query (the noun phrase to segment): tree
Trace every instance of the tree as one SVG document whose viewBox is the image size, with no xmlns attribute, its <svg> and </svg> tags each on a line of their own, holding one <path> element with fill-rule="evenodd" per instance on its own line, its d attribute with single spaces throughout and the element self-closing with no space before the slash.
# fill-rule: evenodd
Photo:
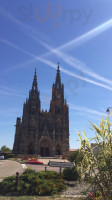
<svg viewBox="0 0 112 200">
<path fill-rule="evenodd" d="M 11 152 L 11 149 L 9 148 L 5 145 L 1 147 L 1 151 L 5 153 L 6 152 Z"/>
<path fill-rule="evenodd" d="M 112 132 L 111 128 L 112 124 L 109 119 L 108 117 L 106 120 L 100 120 L 100 127 L 92 123 L 91 122 L 92 128 L 96 133 L 96 137 L 92 138 L 96 143 L 96 147 L 97 145 L 98 149 L 97 153 L 94 153 L 90 145 L 90 143 L 84 131 L 83 132 L 84 140 L 81 136 L 79 132 L 77 132 L 81 141 L 81 146 L 80 151 L 83 151 L 84 155 L 82 160 L 81 167 L 82 176 L 86 173 L 84 172 L 88 172 L 88 176 L 91 183 L 94 187 L 101 192 L 105 200 L 110 199 L 112 199 Z"/>
</svg>

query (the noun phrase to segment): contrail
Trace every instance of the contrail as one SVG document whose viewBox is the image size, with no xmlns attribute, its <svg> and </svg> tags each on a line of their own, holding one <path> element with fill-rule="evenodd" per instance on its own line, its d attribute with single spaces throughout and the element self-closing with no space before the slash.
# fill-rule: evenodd
<svg viewBox="0 0 112 200">
<path fill-rule="evenodd" d="M 0 94 L 3 95 L 15 96 L 20 97 L 26 97 L 23 95 L 12 92 L 1 90 L 0 89 Z"/>
<path fill-rule="evenodd" d="M 77 60 L 71 56 L 70 56 L 67 54 L 60 51 L 61 50 L 54 49 L 47 44 L 43 42 L 40 42 L 41 44 L 49 50 L 51 50 L 49 51 L 55 54 L 59 57 L 65 62 L 74 68 L 78 70 L 79 70 L 85 74 L 86 74 L 96 79 L 106 83 L 112 85 L 112 81 L 101 76 L 97 74 L 92 71 L 88 70 L 90 69 L 86 67 L 83 63 L 78 60 Z M 45 57 L 43 56 L 45 55 L 41 56 L 39 57 Z"/>
<path fill-rule="evenodd" d="M 93 114 L 101 116 L 108 116 L 104 113 L 96 111 L 98 110 L 89 109 L 89 108 L 76 105 L 69 103 L 68 102 L 70 109 L 73 109 L 79 111 Z"/>
<path fill-rule="evenodd" d="M 97 74 L 93 71 L 89 71 L 91 70 L 85 66 L 85 64 L 73 57 L 68 55 L 68 54 L 62 52 L 62 50 L 66 50 L 67 48 L 76 47 L 89 40 L 97 36 L 108 29 L 112 27 L 112 19 L 109 20 L 95 28 L 82 35 L 77 38 L 74 39 L 59 47 L 55 48 L 50 47 L 49 45 L 44 42 L 41 41 L 37 39 L 37 37 L 31 35 L 32 38 L 49 50 L 49 52 L 40 56 L 41 57 L 46 57 L 50 55 L 52 53 L 56 54 L 59 57 L 65 62 L 74 68 L 78 70 L 79 70 L 85 74 L 89 75 L 89 76 L 101 81 L 108 84 L 112 85 L 112 81 L 101 76 Z"/>
<path fill-rule="evenodd" d="M 70 51 L 72 47 L 74 48 L 81 45 L 82 44 L 92 39 L 102 33 L 110 28 L 112 28 L 112 19 L 109 19 L 109 20 L 96 27 L 89 31 L 76 38 L 75 38 L 72 40 L 71 40 L 68 42 L 58 47 L 53 49 L 54 50 L 66 50 L 70 49 Z M 38 42 L 40 42 L 40 40 L 35 36 L 30 34 L 31 38 Z M 46 56 L 51 54 L 53 52 L 51 51 L 49 52 L 48 52 L 45 54 Z"/>
<path fill-rule="evenodd" d="M 112 19 L 111 19 L 107 21 L 95 28 L 82 35 L 77 38 L 74 39 L 59 47 L 60 50 L 68 48 L 67 49 L 70 47 L 71 49 L 72 45 L 74 48 L 74 45 L 79 45 L 91 39 L 100 34 L 108 29 L 112 27 Z"/>
<path fill-rule="evenodd" d="M 66 44 L 59 46 L 61 47 L 53 48 L 51 47 L 47 44 L 46 43 L 39 40 L 35 36 L 31 35 L 30 35 L 32 39 L 33 39 L 42 45 L 49 50 L 49 52 L 39 56 L 45 58 L 48 56 L 53 53 L 57 55 L 59 57 L 65 62 L 74 68 L 78 70 L 79 70 L 85 74 L 89 75 L 89 76 L 101 81 L 110 85 L 112 85 L 112 81 L 101 76 L 97 74 L 93 71 L 86 67 L 84 63 L 83 63 L 79 60 L 73 57 L 74 56 L 70 56 L 67 54 L 62 52 L 62 50 L 66 50 L 67 48 L 76 47 L 89 40 L 97 36 L 108 29 L 112 27 L 112 19 L 109 20 L 95 28 L 91 30 L 77 38 L 73 39 L 73 40 L 66 43 Z"/>
<path fill-rule="evenodd" d="M 51 67 L 56 69 L 57 68 L 55 64 L 55 63 L 52 62 L 46 59 L 38 57 L 31 53 L 25 50 L 10 42 L 6 40 L 1 38 L 0 41 L 1 42 L 6 44 L 26 54 L 29 56 L 33 57 L 34 59 L 38 60 L 47 65 Z M 72 77 L 74 77 L 81 80 L 88 82 L 94 85 L 96 85 L 109 90 L 112 90 L 112 88 L 107 85 L 97 82 L 82 76 L 76 74 L 61 67 L 60 70 L 64 73 Z"/>
<path fill-rule="evenodd" d="M 45 34 L 41 31 L 39 29 L 39 31 L 31 26 L 25 23 L 20 21 L 21 20 L 16 19 L 14 15 L 13 15 L 5 9 L 2 7 L 0 7 L 0 14 L 7 18 L 19 26 L 21 30 L 29 36 L 31 37 L 33 34 L 33 36 L 37 36 L 38 34 L 39 38 L 46 39 L 48 42 L 48 40 L 51 41 L 51 38 Z"/>
<path fill-rule="evenodd" d="M 54 53 L 60 57 L 67 63 L 73 67 L 90 76 L 98 80 L 100 80 L 108 84 L 112 85 L 112 81 L 105 78 L 95 73 L 89 69 L 80 61 L 71 56 L 69 56 L 66 54 L 61 52 L 60 50 L 65 50 L 72 47 L 79 45 L 80 45 L 85 42 L 91 39 L 100 34 L 108 29 L 112 27 L 112 19 L 109 20 L 95 28 L 82 35 L 77 38 L 74 39 L 59 47 L 54 49 L 50 48 L 47 48 L 51 51 L 47 53 L 40 56 L 44 57 L 49 55 L 52 53 Z M 20 26 L 25 33 L 25 30 L 25 29 L 28 30 L 26 33 L 33 39 L 39 42 L 45 46 L 45 43 L 40 42 L 35 35 L 38 34 L 41 36 L 42 33 L 41 33 L 30 26 L 26 24 L 22 23 L 18 20 L 6 10 L 4 8 L 0 7 L 1 14 L 3 15 Z M 46 47 L 48 47 L 47 44 Z M 21 68 L 20 64 L 18 67 L 20 66 Z M 33 36 L 32 34 L 33 32 Z"/>
<path fill-rule="evenodd" d="M 18 94 L 18 91 L 13 89 L 6 86 L 2 86 L 1 84 L 0 88 L 6 90 L 10 92 L 13 92 Z"/>
<path fill-rule="evenodd" d="M 112 19 L 109 19 L 109 20 L 105 22 L 91 30 L 84 34 L 66 43 L 55 49 L 61 50 L 66 49 L 68 50 L 69 46 L 70 48 L 75 45 L 76 45 L 76 46 L 81 44 L 91 39 L 100 34 L 108 29 L 112 27 Z M 20 26 L 21 26 L 22 29 L 26 28 L 29 32 L 30 31 L 35 34 L 39 34 L 41 37 L 42 32 L 38 31 L 29 25 L 26 24 L 21 22 L 18 20 L 9 12 L 2 7 L 0 7 L 0 14 L 1 14 L 6 17 Z M 35 36 L 34 39 L 38 41 L 38 40 Z M 48 55 L 50 53 L 49 51 Z M 45 34 L 44 36 L 46 36 Z M 50 37 L 49 38 L 50 40 Z"/>
<path fill-rule="evenodd" d="M 0 94 L 3 95 L 17 96 L 22 97 L 26 97 L 23 95 L 18 93 L 18 91 L 13 89 L 6 86 L 0 86 Z"/>
</svg>

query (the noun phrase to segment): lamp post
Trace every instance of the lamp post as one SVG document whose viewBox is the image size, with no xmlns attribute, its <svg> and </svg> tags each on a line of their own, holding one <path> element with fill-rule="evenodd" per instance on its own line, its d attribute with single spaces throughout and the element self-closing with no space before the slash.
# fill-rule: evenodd
<svg viewBox="0 0 112 200">
<path fill-rule="evenodd" d="M 108 107 L 106 111 L 108 114 L 109 116 L 110 114 L 110 110 L 112 107 Z"/>
<path fill-rule="evenodd" d="M 112 151 L 111 139 L 111 133 L 110 129 L 110 125 L 109 123 L 109 128 L 110 140 L 111 149 Z M 109 116 L 110 114 L 110 110 L 112 107 L 108 107 L 106 111 Z"/>
</svg>

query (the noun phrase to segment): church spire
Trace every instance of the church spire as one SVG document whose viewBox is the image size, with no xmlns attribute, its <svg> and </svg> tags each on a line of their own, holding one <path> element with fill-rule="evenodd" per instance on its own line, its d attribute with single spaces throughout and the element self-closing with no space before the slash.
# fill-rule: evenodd
<svg viewBox="0 0 112 200">
<path fill-rule="evenodd" d="M 55 83 L 57 89 L 59 89 L 61 85 L 61 79 L 60 72 L 59 61 L 58 64 L 57 71 Z"/>
<path fill-rule="evenodd" d="M 35 68 L 34 80 L 33 78 L 32 88 L 33 90 L 37 90 L 38 89 L 37 84 L 37 77 L 36 70 Z"/>
</svg>

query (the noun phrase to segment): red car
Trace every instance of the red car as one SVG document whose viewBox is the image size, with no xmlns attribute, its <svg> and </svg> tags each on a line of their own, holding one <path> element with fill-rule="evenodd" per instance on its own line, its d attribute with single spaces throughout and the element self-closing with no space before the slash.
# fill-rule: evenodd
<svg viewBox="0 0 112 200">
<path fill-rule="evenodd" d="M 24 158 L 21 159 L 23 160 L 28 160 L 28 157 L 24 157 Z"/>
<path fill-rule="evenodd" d="M 30 159 L 25 163 L 30 164 L 45 164 L 43 162 L 39 161 L 38 161 L 35 159 Z"/>
</svg>

